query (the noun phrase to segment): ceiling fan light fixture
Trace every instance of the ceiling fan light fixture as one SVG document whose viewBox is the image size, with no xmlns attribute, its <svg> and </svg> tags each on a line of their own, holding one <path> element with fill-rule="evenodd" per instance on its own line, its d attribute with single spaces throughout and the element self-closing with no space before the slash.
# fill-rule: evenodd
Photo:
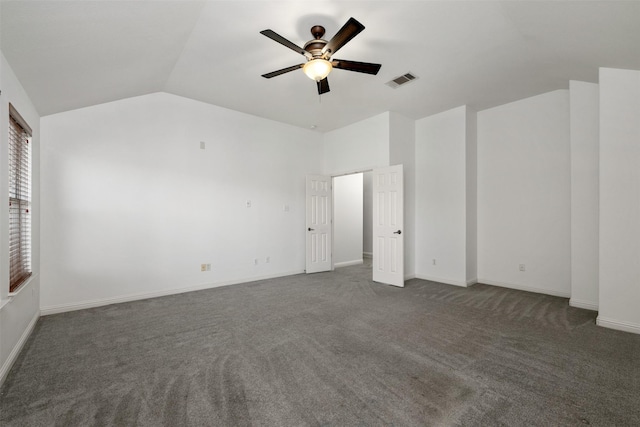
<svg viewBox="0 0 640 427">
<path fill-rule="evenodd" d="M 311 79 L 316 81 L 320 81 L 328 76 L 332 69 L 332 64 L 327 60 L 320 58 L 310 60 L 303 65 L 303 72 Z"/>
<path fill-rule="evenodd" d="M 316 25 L 311 28 L 311 33 L 314 38 L 301 47 L 269 29 L 261 31 L 261 34 L 307 58 L 307 62 L 264 74 L 261 76 L 268 79 L 300 69 L 311 79 L 316 81 L 319 96 L 330 91 L 327 77 L 333 68 L 349 71 L 376 75 L 382 64 L 368 63 L 355 61 L 332 59 L 334 54 L 366 27 L 352 17 L 338 31 L 329 41 L 322 39 L 325 32 L 324 26 Z"/>
</svg>

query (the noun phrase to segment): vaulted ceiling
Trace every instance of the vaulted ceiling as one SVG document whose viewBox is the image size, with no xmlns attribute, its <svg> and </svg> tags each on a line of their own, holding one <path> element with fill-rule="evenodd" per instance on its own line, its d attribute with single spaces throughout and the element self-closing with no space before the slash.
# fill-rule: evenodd
<svg viewBox="0 0 640 427">
<path fill-rule="evenodd" d="M 162 91 L 305 128 L 316 126 L 319 131 L 329 131 L 385 111 L 396 111 L 415 119 L 465 104 L 479 110 L 568 86 L 569 79 L 596 82 L 599 67 L 640 69 L 640 2 L 634 1 L 245 1 L 136 0 L 132 1 L 1 1 L 1 46 L 4 55 L 42 116 L 139 95 Z M 304 62 L 303 57 L 258 33 L 269 28 L 300 46 L 312 37 L 308 30 L 316 23 L 325 27 L 327 40 L 351 17 L 355 17 L 367 28 L 344 47 L 336 57 L 383 64 L 378 76 L 335 70 L 329 76 L 331 92 L 319 97 L 314 83 L 299 70 L 270 79 L 261 78 L 261 74 Z M 394 90 L 384 83 L 409 71 L 418 76 L 418 80 Z"/>
</svg>

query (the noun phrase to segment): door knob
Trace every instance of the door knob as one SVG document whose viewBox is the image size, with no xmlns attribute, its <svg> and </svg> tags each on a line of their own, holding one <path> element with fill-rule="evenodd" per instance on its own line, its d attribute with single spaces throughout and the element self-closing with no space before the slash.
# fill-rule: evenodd
<svg viewBox="0 0 640 427">
<path fill-rule="evenodd" d="M 309 231 L 313 231 L 315 230 L 309 227 L 308 230 Z"/>
<path fill-rule="evenodd" d="M 398 234 L 398 235 L 402 234 L 401 230 L 399 230 L 392 233 L 394 234 Z"/>
</svg>

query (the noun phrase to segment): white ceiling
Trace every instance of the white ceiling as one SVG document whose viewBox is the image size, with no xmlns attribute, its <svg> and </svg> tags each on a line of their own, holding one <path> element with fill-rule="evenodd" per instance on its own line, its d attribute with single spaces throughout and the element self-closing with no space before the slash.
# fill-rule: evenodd
<svg viewBox="0 0 640 427">
<path fill-rule="evenodd" d="M 125 1 L 1 1 L 1 49 L 42 116 L 105 102 L 160 91 L 167 92 L 306 128 L 317 125 L 318 131 L 329 131 L 385 111 L 396 111 L 415 119 L 465 104 L 479 110 L 556 89 L 567 88 L 569 79 L 597 82 L 598 67 L 640 69 L 640 1 L 264 1 L 167 1 L 147 0 Z M 269 28 L 301 46 L 312 37 L 308 29 L 317 24 L 325 26 L 328 40 L 352 15 L 367 28 L 336 54 L 337 58 L 383 64 L 378 76 L 335 70 L 329 76 L 331 92 L 319 98 L 315 84 L 299 70 L 267 80 L 261 74 L 303 62 L 305 58 L 258 33 Z M 420 78 L 395 90 L 385 85 L 386 81 L 410 71 Z"/>
</svg>

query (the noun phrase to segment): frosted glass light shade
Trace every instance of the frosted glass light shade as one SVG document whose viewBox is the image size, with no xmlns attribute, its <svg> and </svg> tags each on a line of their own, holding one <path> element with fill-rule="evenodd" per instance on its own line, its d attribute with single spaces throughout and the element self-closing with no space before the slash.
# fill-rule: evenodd
<svg viewBox="0 0 640 427">
<path fill-rule="evenodd" d="M 303 70 L 306 75 L 311 79 L 316 81 L 320 81 L 328 76 L 332 69 L 332 64 L 328 61 L 324 59 L 312 59 L 303 65 Z"/>
</svg>

